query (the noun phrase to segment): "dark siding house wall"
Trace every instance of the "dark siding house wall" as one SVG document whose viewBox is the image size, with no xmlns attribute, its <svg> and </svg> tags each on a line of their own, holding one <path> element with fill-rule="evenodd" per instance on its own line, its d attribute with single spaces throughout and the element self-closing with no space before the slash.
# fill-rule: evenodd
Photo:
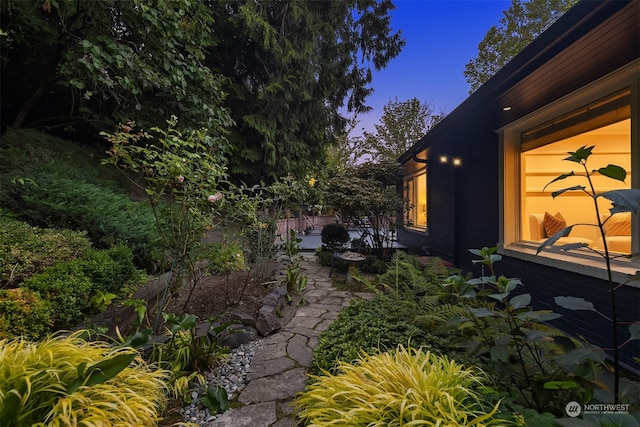
<svg viewBox="0 0 640 427">
<path fill-rule="evenodd" d="M 499 240 L 499 142 L 498 129 L 636 60 L 640 54 L 640 38 L 639 31 L 640 1 L 580 2 L 475 93 L 466 100 L 399 159 L 408 171 L 411 167 L 411 157 L 428 149 L 430 163 L 427 168 L 428 232 L 403 231 L 399 233 L 399 241 L 416 252 L 425 247 L 430 254 L 439 256 L 476 275 L 480 274 L 479 267 L 471 263 L 474 258 L 468 249 L 496 246 Z M 607 348 L 611 347 L 611 328 L 608 322 L 593 312 L 577 311 L 564 312 L 552 301 L 555 296 L 578 296 L 590 301 L 604 313 L 609 312 L 610 305 L 607 284 L 598 279 L 505 256 L 496 267 L 499 275 L 521 278 L 525 285 L 520 291 L 532 293 L 532 302 L 537 309 L 551 309 L 564 315 L 555 323 L 574 336 L 587 336 L 596 344 Z M 617 292 L 620 317 L 636 321 L 640 315 L 640 290 L 624 286 Z M 623 348 L 623 360 L 633 366 L 632 358 L 640 355 L 640 345 L 636 341 Z M 440 155 L 461 158 L 462 166 L 458 168 L 438 162 Z M 516 111 L 503 112 L 502 106 L 519 105 Z M 628 332 L 623 330 L 620 337 L 628 337 Z"/>
<path fill-rule="evenodd" d="M 399 159 L 407 172 L 417 167 L 411 157 L 417 153 L 421 158 L 425 149 L 429 149 L 429 162 L 427 175 L 429 222 L 428 233 L 406 231 L 399 233 L 399 239 L 410 248 L 426 247 L 432 252 L 463 267 L 469 267 L 471 259 L 467 249 L 497 244 L 499 238 L 498 221 L 499 206 L 498 193 L 498 129 L 524 116 L 637 59 L 640 53 L 639 21 L 640 1 L 628 1 L 580 2 L 436 126 L 408 152 Z M 462 158 L 461 168 L 439 164 L 439 155 Z M 518 103 L 517 111 L 503 112 L 502 106 Z"/>
<path fill-rule="evenodd" d="M 519 293 L 530 293 L 532 297 L 532 304 L 536 310 L 551 310 L 564 316 L 550 323 L 576 337 L 587 337 L 594 345 L 608 349 L 612 348 L 612 330 L 611 323 L 593 311 L 577 311 L 565 310 L 554 303 L 554 296 L 569 296 L 580 297 L 592 303 L 596 309 L 607 316 L 611 316 L 611 303 L 607 284 L 602 280 L 578 274 L 539 265 L 512 258 L 506 258 L 495 265 L 497 275 L 522 278 L 524 286 L 519 289 Z M 623 321 L 637 321 L 640 313 L 640 293 L 637 288 L 623 286 L 616 291 L 616 302 L 619 319 Z M 640 341 L 635 340 L 621 348 L 621 360 L 628 366 L 637 372 L 638 364 L 632 359 L 640 356 Z M 619 343 L 624 342 L 629 336 L 628 325 L 621 325 L 619 329 Z"/>
<path fill-rule="evenodd" d="M 399 239 L 409 248 L 428 248 L 428 252 L 441 257 L 462 267 L 470 267 L 471 263 L 467 254 L 469 248 L 473 248 L 496 245 L 498 240 L 498 174 L 498 136 L 494 131 L 500 126 L 499 117 L 486 107 L 484 99 L 477 97 L 471 97 L 451 114 L 428 135 L 430 140 L 429 153 L 430 160 L 427 168 L 428 229 L 428 233 L 409 232 L 405 231 L 399 234 Z M 452 166 L 451 158 L 459 158 L 462 162 L 462 166 Z M 441 154 L 449 159 L 448 163 L 442 165 L 439 161 Z"/>
<path fill-rule="evenodd" d="M 448 165 L 443 165 L 435 163 L 429 176 L 430 182 L 428 182 L 428 199 L 430 204 L 429 215 L 429 230 L 431 234 L 430 248 L 437 248 L 438 252 L 434 254 L 451 261 L 455 258 L 455 246 L 456 224 L 455 208 L 456 186 L 455 175 L 458 171 Z"/>
</svg>

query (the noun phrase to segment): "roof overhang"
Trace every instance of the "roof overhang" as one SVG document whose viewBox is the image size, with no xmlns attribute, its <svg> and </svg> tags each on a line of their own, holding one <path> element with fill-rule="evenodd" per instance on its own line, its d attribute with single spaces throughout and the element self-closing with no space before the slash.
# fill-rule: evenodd
<svg viewBox="0 0 640 427">
<path fill-rule="evenodd" d="M 448 115 L 398 159 L 400 165 L 419 158 L 419 154 L 434 144 L 444 136 L 449 135 L 468 115 L 476 113 L 478 108 L 490 109 L 499 115 L 497 128 L 517 119 L 637 59 L 640 54 L 640 33 L 639 28 L 640 0 L 608 1 L 580 1 Z"/>
</svg>

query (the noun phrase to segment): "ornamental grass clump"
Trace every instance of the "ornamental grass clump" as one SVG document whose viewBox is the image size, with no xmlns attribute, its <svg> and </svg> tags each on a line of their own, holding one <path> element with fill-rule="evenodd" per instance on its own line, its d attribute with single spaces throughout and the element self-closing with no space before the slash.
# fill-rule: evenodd
<svg viewBox="0 0 640 427">
<path fill-rule="evenodd" d="M 152 426 L 157 424 L 165 402 L 165 372 L 153 368 L 145 363 L 135 349 L 124 347 L 114 348 L 103 342 L 87 342 L 81 338 L 82 330 L 69 336 L 53 336 L 39 342 L 31 342 L 20 338 L 0 341 L 0 418 L 2 426 Z"/>
<path fill-rule="evenodd" d="M 487 377 L 479 370 L 466 368 L 452 360 L 418 349 L 399 347 L 394 351 L 373 355 L 362 354 L 355 364 L 340 362 L 340 372 L 335 376 L 324 370 L 324 376 L 310 376 L 316 381 L 297 397 L 295 404 L 299 417 L 310 426 L 386 426 L 479 426 L 506 425 L 505 420 L 495 418 L 499 404 L 492 406 L 486 403 L 478 391 Z"/>
</svg>

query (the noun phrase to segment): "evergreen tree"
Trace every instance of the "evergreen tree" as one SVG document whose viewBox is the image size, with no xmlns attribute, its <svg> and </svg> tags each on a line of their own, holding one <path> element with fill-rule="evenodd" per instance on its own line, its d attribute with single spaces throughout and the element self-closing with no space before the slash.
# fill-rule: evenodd
<svg viewBox="0 0 640 427">
<path fill-rule="evenodd" d="M 404 43 L 399 32 L 392 33 L 389 13 L 394 7 L 390 0 L 303 1 L 255 0 L 222 0 L 209 3 L 215 15 L 217 44 L 209 49 L 207 64 L 217 73 L 223 74 L 229 78 L 228 105 L 237 126 L 229 136 L 233 150 L 230 160 L 230 171 L 236 178 L 252 183 L 291 174 L 299 177 L 324 158 L 325 150 L 344 129 L 346 120 L 341 113 L 343 104 L 350 113 L 368 111 L 365 100 L 371 92 L 372 69 L 379 70 L 398 54 Z"/>
<path fill-rule="evenodd" d="M 301 177 L 317 163 L 323 162 L 326 147 L 345 129 L 345 115 L 367 111 L 366 98 L 371 93 L 372 71 L 381 69 L 399 53 L 405 41 L 390 27 L 391 0 L 300 1 L 264 0 L 128 0 L 0 0 L 0 34 L 2 70 L 2 128 L 43 127 L 53 131 L 83 130 L 87 136 L 96 137 L 96 129 L 112 131 L 115 124 L 135 120 L 141 130 L 163 125 L 168 118 L 176 114 L 182 127 L 194 129 L 205 125 L 223 148 L 227 139 L 232 145 L 229 170 L 234 179 L 254 183 L 292 174 Z"/>
</svg>

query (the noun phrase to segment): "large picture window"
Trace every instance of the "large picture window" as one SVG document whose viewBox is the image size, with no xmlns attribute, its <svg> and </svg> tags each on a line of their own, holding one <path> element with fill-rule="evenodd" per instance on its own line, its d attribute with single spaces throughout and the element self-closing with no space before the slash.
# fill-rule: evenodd
<svg viewBox="0 0 640 427">
<path fill-rule="evenodd" d="M 426 170 L 423 170 L 415 175 L 404 180 L 405 196 L 407 203 L 407 207 L 405 221 L 405 226 L 411 228 L 426 229 L 427 225 L 427 195 Z"/>
<path fill-rule="evenodd" d="M 546 185 L 557 176 L 572 171 L 577 175 L 583 175 L 584 171 L 581 165 L 563 160 L 567 157 L 567 152 L 573 152 L 583 146 L 595 146 L 593 153 L 589 158 L 588 165 L 590 170 L 613 164 L 621 166 L 626 170 L 628 178 L 625 183 L 598 175 L 593 176 L 594 186 L 598 192 L 624 188 L 630 188 L 633 170 L 631 160 L 630 118 L 523 152 L 521 157 L 523 190 L 521 200 L 521 209 L 522 214 L 520 226 L 524 240 L 540 242 L 549 237 L 555 225 L 588 224 L 595 224 L 597 217 L 593 199 L 581 191 L 569 191 L 555 198 L 551 197 L 551 192 L 573 186 L 588 186 L 586 179 L 580 176 L 571 177 L 551 184 L 543 191 Z M 626 254 L 631 254 L 631 215 L 619 213 L 605 223 L 607 245 L 609 250 Z M 574 227 L 569 237 L 564 237 L 557 243 L 585 243 L 591 248 L 604 250 L 604 243 L 597 227 L 584 225 Z M 607 199 L 598 198 L 598 211 L 602 220 L 606 219 L 612 204 Z"/>
<path fill-rule="evenodd" d="M 636 71 L 630 67 L 562 99 L 501 129 L 502 163 L 501 202 L 501 252 L 510 256 L 567 270 L 604 278 L 606 273 L 603 258 L 595 253 L 604 249 L 605 243 L 615 259 L 613 265 L 615 273 L 623 277 L 636 271 L 640 266 L 638 256 L 628 256 L 640 252 L 640 219 L 629 213 L 618 213 L 606 221 L 604 241 L 597 226 L 597 216 L 593 199 L 582 191 L 568 191 L 554 198 L 551 193 L 557 190 L 579 185 L 589 186 L 584 178 L 572 176 L 546 186 L 559 175 L 571 172 L 585 174 L 581 165 L 563 159 L 582 146 L 594 146 L 587 165 L 590 171 L 612 164 L 623 167 L 627 174 L 625 183 L 595 174 L 593 181 L 596 192 L 627 188 L 640 188 L 640 143 L 638 139 L 638 118 L 640 114 L 640 82 Z M 537 254 L 538 247 L 557 229 L 576 224 L 570 235 L 557 242 L 555 247 Z M 600 220 L 605 220 L 610 214 L 611 203 L 606 198 L 597 198 Z M 585 243 L 588 247 L 563 252 L 557 247 L 569 243 Z"/>
</svg>

